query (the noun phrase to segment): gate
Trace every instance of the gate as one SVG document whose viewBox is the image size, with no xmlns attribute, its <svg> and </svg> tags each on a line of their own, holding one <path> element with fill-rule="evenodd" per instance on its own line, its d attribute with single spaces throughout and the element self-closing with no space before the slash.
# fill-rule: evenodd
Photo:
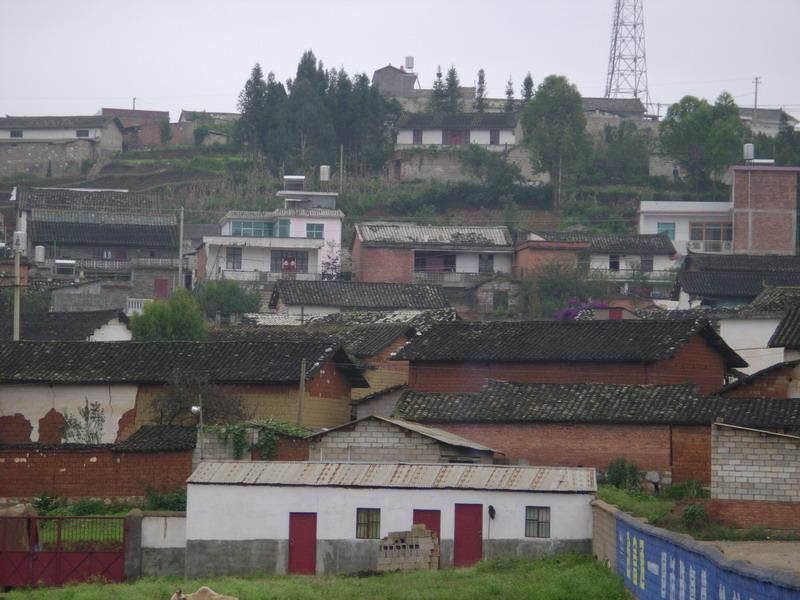
<svg viewBox="0 0 800 600">
<path fill-rule="evenodd" d="M 97 579 L 110 582 L 120 582 L 124 580 L 124 553 L 125 517 L 24 517 L 0 517 L 0 587 L 57 586 L 72 582 L 79 582 Z"/>
</svg>

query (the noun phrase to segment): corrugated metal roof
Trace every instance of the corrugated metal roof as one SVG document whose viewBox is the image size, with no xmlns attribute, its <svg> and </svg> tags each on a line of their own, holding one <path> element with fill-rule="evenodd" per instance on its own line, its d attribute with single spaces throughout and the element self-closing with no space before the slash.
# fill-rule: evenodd
<svg viewBox="0 0 800 600">
<path fill-rule="evenodd" d="M 595 470 L 587 468 L 446 464 L 390 463 L 281 462 L 209 461 L 201 463 L 187 481 L 191 484 L 289 486 L 344 487 L 419 489 L 455 489 L 575 493 L 592 493 L 596 491 Z"/>
<path fill-rule="evenodd" d="M 356 225 L 358 235 L 363 243 L 369 245 L 430 246 L 473 247 L 477 248 L 490 247 L 512 247 L 512 238 L 507 226 L 444 226 L 422 225 L 412 223 L 392 222 L 373 222 L 371 223 L 360 223 Z"/>
</svg>

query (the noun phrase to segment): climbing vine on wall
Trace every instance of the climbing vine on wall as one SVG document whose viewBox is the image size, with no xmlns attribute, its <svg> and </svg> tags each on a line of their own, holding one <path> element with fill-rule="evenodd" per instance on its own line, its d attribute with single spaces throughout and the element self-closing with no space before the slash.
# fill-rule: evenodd
<svg viewBox="0 0 800 600">
<path fill-rule="evenodd" d="M 294 424 L 268 419 L 255 419 L 234 424 L 216 425 L 204 425 L 203 430 L 217 435 L 218 439 L 224 443 L 231 443 L 235 459 L 241 459 L 245 452 L 260 450 L 262 460 L 268 460 L 274 457 L 278 439 L 282 436 L 295 436 L 304 437 L 310 435 L 312 431 Z M 250 434 L 255 431 L 255 435 Z"/>
</svg>

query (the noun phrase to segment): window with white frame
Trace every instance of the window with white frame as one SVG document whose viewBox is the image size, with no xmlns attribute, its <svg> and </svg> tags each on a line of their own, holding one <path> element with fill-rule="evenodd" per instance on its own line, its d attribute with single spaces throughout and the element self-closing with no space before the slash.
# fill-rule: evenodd
<svg viewBox="0 0 800 600">
<path fill-rule="evenodd" d="M 324 224 L 316 223 L 306 223 L 306 237 L 313 239 L 324 239 Z"/>
<path fill-rule="evenodd" d="M 231 270 L 242 270 L 242 248 L 238 247 L 226 247 L 226 269 Z"/>
<path fill-rule="evenodd" d="M 666 233 L 670 240 L 673 241 L 675 240 L 675 236 L 676 224 L 673 222 L 658 222 L 657 225 L 657 233 L 661 234 Z"/>
<path fill-rule="evenodd" d="M 272 222 L 253 221 L 246 221 L 236 220 L 231 222 L 231 234 L 235 236 L 250 237 L 273 237 L 274 225 Z"/>
<path fill-rule="evenodd" d="M 527 506 L 525 516 L 525 537 L 550 538 L 550 507 Z"/>
</svg>

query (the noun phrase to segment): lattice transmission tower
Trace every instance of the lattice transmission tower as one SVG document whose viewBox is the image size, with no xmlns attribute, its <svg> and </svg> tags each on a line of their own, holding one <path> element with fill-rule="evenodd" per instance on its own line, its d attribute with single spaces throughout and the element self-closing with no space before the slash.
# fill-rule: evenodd
<svg viewBox="0 0 800 600">
<path fill-rule="evenodd" d="M 605 96 L 609 98 L 626 97 L 639 98 L 649 110 L 650 102 L 647 77 L 643 7 L 643 0 L 615 0 L 614 12 Z"/>
</svg>

